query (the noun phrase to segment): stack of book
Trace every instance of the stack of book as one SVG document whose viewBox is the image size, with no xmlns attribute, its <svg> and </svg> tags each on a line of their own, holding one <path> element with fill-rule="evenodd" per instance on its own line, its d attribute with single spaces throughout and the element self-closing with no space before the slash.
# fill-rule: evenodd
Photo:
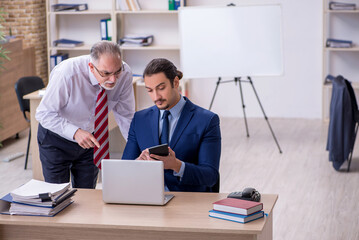
<svg viewBox="0 0 359 240">
<path fill-rule="evenodd" d="M 83 11 L 88 10 L 88 5 L 85 3 L 81 4 L 53 4 L 52 7 L 53 11 Z"/>
<path fill-rule="evenodd" d="M 2 208 L 2 213 L 6 214 L 17 215 L 44 216 L 54 216 L 72 203 L 73 203 L 72 197 L 77 190 L 78 189 L 71 189 L 69 183 L 59 184 L 48 183 L 32 179 L 30 181 L 18 188 L 8 194 L 1 199 Z M 8 211 L 4 211 L 4 202 L 9 203 L 9 207 Z"/>
<path fill-rule="evenodd" d="M 84 45 L 84 42 L 82 41 L 73 40 L 69 39 L 58 39 L 53 42 L 53 45 L 57 47 L 62 47 L 71 48 L 78 47 Z"/>
<path fill-rule="evenodd" d="M 118 41 L 121 46 L 148 46 L 152 44 L 153 40 L 153 35 L 128 35 Z"/>
<path fill-rule="evenodd" d="M 329 9 L 332 10 L 355 10 L 356 8 L 356 4 L 354 3 L 335 2 L 331 1 L 330 3 L 329 1 Z"/>
<path fill-rule="evenodd" d="M 262 203 L 244 200 L 233 198 L 226 198 L 221 200 L 220 200 L 213 203 L 213 210 L 209 210 L 209 216 L 212 217 L 232 221 L 242 223 L 246 223 L 264 217 L 264 212 L 262 211 L 263 207 Z"/>
<path fill-rule="evenodd" d="M 326 47 L 339 48 L 351 48 L 353 45 L 352 41 L 348 40 L 342 40 L 330 38 L 328 38 L 326 42 Z"/>
</svg>

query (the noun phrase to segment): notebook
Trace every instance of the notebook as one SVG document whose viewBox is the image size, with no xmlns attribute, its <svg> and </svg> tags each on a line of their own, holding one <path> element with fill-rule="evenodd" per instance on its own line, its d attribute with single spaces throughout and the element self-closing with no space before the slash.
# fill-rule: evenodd
<svg viewBox="0 0 359 240">
<path fill-rule="evenodd" d="M 175 196 L 168 194 L 164 195 L 164 170 L 162 161 L 127 160 L 111 159 L 105 159 L 101 161 L 102 169 L 102 183 L 103 201 L 106 203 L 133 204 L 160 205 L 164 205 Z"/>
</svg>

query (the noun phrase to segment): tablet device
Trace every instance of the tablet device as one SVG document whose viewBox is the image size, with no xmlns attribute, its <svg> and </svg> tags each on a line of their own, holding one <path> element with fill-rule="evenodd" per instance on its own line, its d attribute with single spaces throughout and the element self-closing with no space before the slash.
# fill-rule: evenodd
<svg viewBox="0 0 359 240">
<path fill-rule="evenodd" d="M 154 146 L 150 148 L 149 149 L 149 153 L 152 154 L 153 154 L 161 156 L 168 156 L 169 154 L 168 148 L 168 144 L 164 144 L 160 145 Z"/>
</svg>

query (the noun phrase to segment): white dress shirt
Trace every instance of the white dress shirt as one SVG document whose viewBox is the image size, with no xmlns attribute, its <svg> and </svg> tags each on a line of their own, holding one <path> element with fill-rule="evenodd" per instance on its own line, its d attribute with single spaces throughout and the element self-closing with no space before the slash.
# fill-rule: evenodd
<svg viewBox="0 0 359 240">
<path fill-rule="evenodd" d="M 101 89 L 100 85 L 90 69 L 89 65 L 90 59 L 90 55 L 84 55 L 63 61 L 52 70 L 48 86 L 40 104 L 36 112 L 36 118 L 43 127 L 71 141 L 75 142 L 74 137 L 75 132 L 80 128 L 91 133 L 94 133 L 95 109 L 97 96 Z M 124 61 L 124 71 L 120 74 L 115 87 L 111 90 L 106 90 L 108 101 L 108 111 L 113 111 L 117 123 L 123 136 L 126 140 L 135 109 L 135 104 L 132 83 L 132 71 Z"/>
</svg>

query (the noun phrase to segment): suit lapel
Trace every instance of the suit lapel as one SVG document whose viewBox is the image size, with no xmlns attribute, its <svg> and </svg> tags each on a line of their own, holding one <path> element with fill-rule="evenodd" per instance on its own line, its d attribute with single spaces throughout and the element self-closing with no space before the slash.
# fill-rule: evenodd
<svg viewBox="0 0 359 240">
<path fill-rule="evenodd" d="M 155 106 L 151 108 L 153 109 L 152 110 L 150 118 L 150 122 L 149 127 L 152 128 L 152 134 L 155 145 L 158 145 L 159 143 L 159 113 L 160 113 L 157 107 Z"/>
<path fill-rule="evenodd" d="M 193 112 L 194 106 L 188 99 L 186 99 L 186 103 L 183 109 L 174 132 L 171 138 L 170 145 L 171 149 L 174 149 L 184 130 L 186 128 L 194 114 Z"/>
</svg>

